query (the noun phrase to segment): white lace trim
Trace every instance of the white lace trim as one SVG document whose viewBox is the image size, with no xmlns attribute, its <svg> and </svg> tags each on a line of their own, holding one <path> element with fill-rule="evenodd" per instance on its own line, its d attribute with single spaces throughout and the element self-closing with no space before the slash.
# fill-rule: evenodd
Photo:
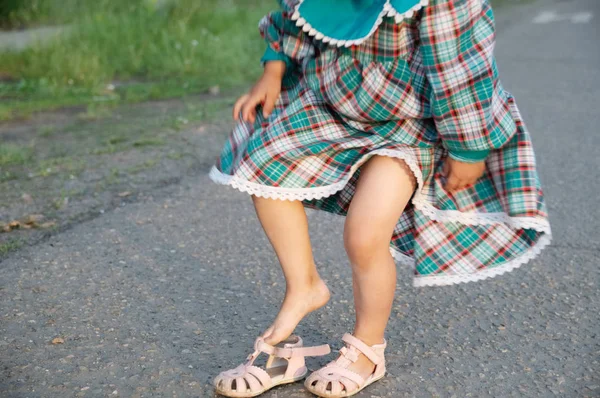
<svg viewBox="0 0 600 398">
<path fill-rule="evenodd" d="M 327 186 L 310 188 L 290 188 L 267 186 L 262 184 L 251 182 L 239 177 L 232 175 L 226 175 L 221 173 L 214 165 L 210 172 L 209 176 L 214 182 L 225 185 L 229 185 L 241 191 L 255 196 L 273 199 L 288 200 L 308 200 L 321 199 L 333 195 L 341 190 L 345 187 L 356 170 L 372 156 L 377 155 L 393 157 L 405 161 L 408 166 L 416 177 L 419 188 L 423 185 L 422 175 L 415 159 L 411 154 L 400 150 L 380 149 L 366 154 L 355 163 L 347 174 L 347 177 L 336 183 Z"/>
<path fill-rule="evenodd" d="M 417 180 L 417 189 L 411 203 L 432 220 L 440 222 L 456 222 L 468 225 L 481 225 L 506 224 L 515 229 L 531 229 L 550 234 L 551 230 L 548 220 L 529 217 L 511 217 L 507 214 L 502 212 L 492 213 L 462 212 L 455 210 L 441 210 L 434 207 L 425 197 L 422 193 L 423 185 L 423 176 L 415 158 L 410 153 L 399 150 L 379 149 L 366 154 L 353 165 L 345 178 L 337 183 L 322 187 L 308 188 L 295 188 L 273 187 L 251 182 L 239 177 L 221 173 L 216 167 L 212 168 L 209 175 L 212 180 L 220 184 L 229 185 L 239 190 L 256 196 L 274 199 L 287 200 L 307 200 L 320 199 L 335 194 L 345 187 L 356 170 L 372 156 L 377 155 L 393 157 L 405 161 Z"/>
<path fill-rule="evenodd" d="M 403 160 L 414 174 L 418 186 L 411 203 L 429 218 L 439 222 L 455 222 L 468 225 L 481 225 L 506 224 L 515 229 L 531 229 L 545 233 L 534 247 L 519 257 L 500 266 L 465 275 L 429 276 L 415 277 L 414 286 L 442 286 L 481 280 L 503 274 L 519 267 L 537 256 L 551 241 L 551 229 L 548 220 L 525 217 L 511 217 L 505 213 L 466 213 L 454 210 L 443 210 L 437 209 L 427 201 L 422 193 L 423 181 L 423 176 L 415 158 L 411 153 L 399 150 L 379 149 L 366 154 L 353 165 L 345 178 L 337 183 L 322 187 L 308 188 L 289 188 L 268 186 L 248 181 L 234 175 L 225 175 L 213 166 L 209 174 L 210 179 L 219 184 L 228 185 L 241 191 L 255 196 L 273 199 L 286 200 L 315 200 L 333 195 L 343 189 L 357 169 L 373 155 L 387 156 Z M 409 256 L 403 254 L 393 247 L 390 247 L 391 254 L 400 264 L 415 267 L 414 259 Z"/>
<path fill-rule="evenodd" d="M 498 276 L 516 269 L 537 257 L 545 247 L 547 247 L 551 242 L 552 237 L 550 233 L 545 234 L 547 235 L 542 235 L 536 245 L 532 247 L 522 255 L 506 263 L 496 267 L 486 269 L 469 274 L 460 275 L 430 276 L 416 276 L 413 281 L 413 286 L 417 287 L 432 286 L 445 286 L 482 280 Z M 404 257 L 408 257 L 400 253 L 392 253 Z"/>
<path fill-rule="evenodd" d="M 425 200 L 421 194 L 416 194 L 412 202 L 415 207 L 430 219 L 440 222 L 455 222 L 467 225 L 482 225 L 505 224 L 516 229 L 533 229 L 540 232 L 551 233 L 550 224 L 546 219 L 529 217 L 511 217 L 505 213 L 490 213 L 462 212 L 455 210 L 441 210 L 436 208 L 430 203 Z"/>
<path fill-rule="evenodd" d="M 416 12 L 425 7 L 429 4 L 429 0 L 421 0 L 420 2 L 407 11 L 403 13 L 398 12 L 394 8 L 390 6 L 390 9 L 387 15 L 395 18 L 396 23 L 402 22 L 405 18 L 409 18 L 413 16 Z"/>
<path fill-rule="evenodd" d="M 428 5 L 429 0 L 422 0 L 417 4 L 407 11 L 402 13 L 398 12 L 391 4 L 390 0 L 387 0 L 373 27 L 371 29 L 369 33 L 363 37 L 352 40 L 340 40 L 327 36 L 313 28 L 301 15 L 299 10 L 304 0 L 299 0 L 291 19 L 296 21 L 296 25 L 309 35 L 315 37 L 315 39 L 340 47 L 348 47 L 361 44 L 365 41 L 376 31 L 383 21 L 384 16 L 394 17 L 396 23 L 400 23 L 404 18 L 408 18 L 413 16 L 415 12 Z"/>
</svg>

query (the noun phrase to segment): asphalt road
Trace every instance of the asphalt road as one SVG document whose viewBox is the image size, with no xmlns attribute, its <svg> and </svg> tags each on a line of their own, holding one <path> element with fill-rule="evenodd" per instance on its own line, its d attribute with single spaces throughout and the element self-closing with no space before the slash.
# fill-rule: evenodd
<svg viewBox="0 0 600 398">
<path fill-rule="evenodd" d="M 15 254 L 0 264 L 0 397 L 152 397 L 212 397 L 211 376 L 244 360 L 256 335 L 272 320 L 283 294 L 283 280 L 253 212 L 248 196 L 212 183 L 203 175 L 185 178 L 181 184 L 157 191 L 139 203 L 125 205 Z M 600 157 L 600 6 L 597 0 L 547 0 L 498 10 L 498 59 L 505 86 L 514 94 L 532 132 L 554 232 L 554 244 L 532 263 L 511 273 L 485 282 L 438 288 L 412 288 L 410 269 L 400 269 L 397 295 L 389 328 L 388 377 L 357 397 L 600 397 L 600 247 L 598 202 Z M 341 243 L 342 218 L 311 212 L 310 218 L 317 262 L 334 294 L 329 306 L 308 317 L 297 330 L 309 344 L 331 343 L 337 349 L 343 333 L 352 329 L 353 321 L 350 271 Z M 208 132 L 197 156 L 214 158 L 227 132 Z M 310 397 L 299 384 L 272 390 L 266 397 Z M 579 12 L 593 12 L 593 19 L 585 21 Z M 326 360 L 310 360 L 309 367 L 316 368 Z M 57 336 L 65 342 L 51 344 Z"/>
</svg>

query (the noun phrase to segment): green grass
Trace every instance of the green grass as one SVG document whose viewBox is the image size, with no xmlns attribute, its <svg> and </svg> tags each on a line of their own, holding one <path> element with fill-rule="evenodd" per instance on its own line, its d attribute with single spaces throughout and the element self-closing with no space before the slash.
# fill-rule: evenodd
<svg viewBox="0 0 600 398">
<path fill-rule="evenodd" d="M 23 243 L 22 241 L 15 239 L 10 239 L 6 242 L 0 243 L 0 256 L 3 256 L 8 254 L 22 247 Z"/>
<path fill-rule="evenodd" d="M 32 158 L 33 152 L 31 147 L 5 143 L 0 143 L 0 166 L 16 165 L 25 164 Z"/>
<path fill-rule="evenodd" d="M 160 146 L 165 144 L 164 140 L 160 138 L 143 138 L 145 139 L 140 139 L 133 142 L 133 147 L 137 147 L 138 148 L 142 147 L 155 146 Z"/>
<path fill-rule="evenodd" d="M 277 5 L 273 0 L 175 0 L 159 2 L 155 0 L 28 0 L 32 5 L 13 18 L 30 25 L 41 24 L 67 24 L 72 27 L 59 38 L 47 44 L 34 46 L 21 52 L 1 53 L 0 75 L 7 76 L 12 80 L 0 84 L 0 120 L 25 115 L 37 110 L 84 104 L 113 104 L 179 96 L 203 91 L 212 86 L 227 88 L 246 84 L 257 76 L 260 71 L 258 60 L 265 46 L 257 31 L 257 24 L 263 14 Z"/>
</svg>

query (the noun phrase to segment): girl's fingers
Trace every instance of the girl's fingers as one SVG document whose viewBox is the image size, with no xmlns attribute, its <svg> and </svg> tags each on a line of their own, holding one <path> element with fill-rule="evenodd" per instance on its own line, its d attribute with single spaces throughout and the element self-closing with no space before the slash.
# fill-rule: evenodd
<svg viewBox="0 0 600 398">
<path fill-rule="evenodd" d="M 455 187 L 452 191 L 455 192 L 460 190 L 465 189 L 471 186 L 475 183 L 475 181 L 460 179 L 458 179 L 458 182 Z"/>
<path fill-rule="evenodd" d="M 257 96 L 253 95 L 254 96 L 250 96 L 244 104 L 242 108 L 242 116 L 243 120 L 247 121 L 251 121 L 250 117 L 253 111 L 255 115 L 255 109 L 257 105 L 261 102 L 259 98 Z"/>
<path fill-rule="evenodd" d="M 233 109 L 233 119 L 237 121 L 239 119 L 239 115 L 242 108 L 249 96 L 250 95 L 246 94 L 242 96 L 236 101 L 236 102 Z"/>
<path fill-rule="evenodd" d="M 460 185 L 460 180 L 455 176 L 451 174 L 450 174 L 447 180 L 445 188 L 449 191 L 452 192 L 457 191 Z"/>
<path fill-rule="evenodd" d="M 267 95 L 263 106 L 263 115 L 265 118 L 269 117 L 269 116 L 273 111 L 274 110 L 278 95 L 269 94 L 271 95 Z"/>
<path fill-rule="evenodd" d="M 449 176 L 445 187 L 449 192 L 454 193 L 467 187 L 473 184 L 468 180 L 457 177 L 457 176 L 450 173 L 450 176 Z"/>
<path fill-rule="evenodd" d="M 244 94 L 246 95 L 241 96 L 236 102 L 234 106 L 233 115 L 235 120 L 239 120 L 240 116 L 240 114 L 244 105 L 247 101 L 249 97 L 249 94 Z"/>
<path fill-rule="evenodd" d="M 251 123 L 254 123 L 256 119 L 256 108 L 252 108 L 249 113 L 249 115 L 247 121 Z"/>
</svg>

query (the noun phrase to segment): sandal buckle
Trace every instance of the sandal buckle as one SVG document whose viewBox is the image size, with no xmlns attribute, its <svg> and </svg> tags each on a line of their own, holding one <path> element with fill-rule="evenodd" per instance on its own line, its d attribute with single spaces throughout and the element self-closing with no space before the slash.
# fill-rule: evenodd
<svg viewBox="0 0 600 398">
<path fill-rule="evenodd" d="M 340 351 L 340 352 L 342 355 L 353 363 L 357 361 L 359 357 L 359 354 L 353 350 L 348 349 L 347 347 L 343 347 Z"/>
</svg>

